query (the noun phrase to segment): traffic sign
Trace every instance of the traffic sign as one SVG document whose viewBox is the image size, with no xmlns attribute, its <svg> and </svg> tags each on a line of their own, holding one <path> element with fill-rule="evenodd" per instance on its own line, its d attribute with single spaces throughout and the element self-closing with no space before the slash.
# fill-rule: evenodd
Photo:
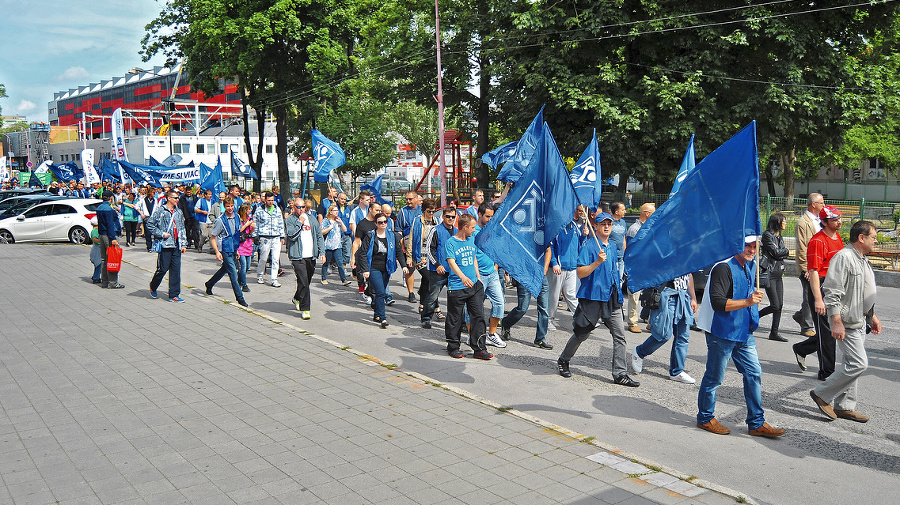
<svg viewBox="0 0 900 505">
<path fill-rule="evenodd" d="M 28 168 L 32 168 L 33 166 L 32 160 L 31 162 L 30 160 L 26 162 L 26 165 Z"/>
</svg>

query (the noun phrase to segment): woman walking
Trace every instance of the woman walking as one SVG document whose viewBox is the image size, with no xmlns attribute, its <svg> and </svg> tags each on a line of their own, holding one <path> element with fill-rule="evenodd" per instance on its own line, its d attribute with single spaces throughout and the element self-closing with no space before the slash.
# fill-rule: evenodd
<svg viewBox="0 0 900 505">
<path fill-rule="evenodd" d="M 241 237 L 246 237 L 241 242 L 237 250 L 238 258 L 238 278 L 243 292 L 249 292 L 250 290 L 246 281 L 246 274 L 250 266 L 250 260 L 253 253 L 254 244 L 251 236 L 255 228 L 255 222 L 251 217 L 251 206 L 245 202 L 238 210 L 238 215 L 241 222 L 240 231 Z"/>
<path fill-rule="evenodd" d="M 783 279 L 784 267 L 783 260 L 788 257 L 789 251 L 785 246 L 784 240 L 781 234 L 786 227 L 786 217 L 780 213 L 773 213 L 770 217 L 765 231 L 762 236 L 762 253 L 760 259 L 761 266 L 765 269 L 768 280 L 766 291 L 770 305 L 759 311 L 760 318 L 771 313 L 773 318 L 768 339 L 787 343 L 787 339 L 778 334 L 783 305 Z"/>
<path fill-rule="evenodd" d="M 346 279 L 346 274 L 342 264 L 342 250 L 341 239 L 342 233 L 347 233 L 347 228 L 339 216 L 339 206 L 335 203 L 329 207 L 321 224 L 321 230 L 325 240 L 325 254 L 326 260 L 321 269 L 321 280 L 322 284 L 328 284 L 327 277 L 329 265 L 336 265 L 341 282 L 345 286 L 349 285 L 350 281 Z"/>
<path fill-rule="evenodd" d="M 357 257 L 357 267 L 372 286 L 375 294 L 373 302 L 374 315 L 373 320 L 379 323 L 383 329 L 388 327 L 385 311 L 385 306 L 387 298 L 387 288 L 391 274 L 396 270 L 398 263 L 402 268 L 404 275 L 408 273 L 408 267 L 405 262 L 405 255 L 396 253 L 401 250 L 401 244 L 397 234 L 387 231 L 387 218 L 384 214 L 379 212 L 375 216 L 376 229 L 369 232 L 363 239 Z"/>
<path fill-rule="evenodd" d="M 135 196 L 133 193 L 129 193 L 126 200 L 122 202 L 121 211 L 123 218 L 123 222 L 126 235 L 126 246 L 131 246 L 136 245 L 136 239 L 138 222 L 140 218 L 135 200 Z"/>
</svg>

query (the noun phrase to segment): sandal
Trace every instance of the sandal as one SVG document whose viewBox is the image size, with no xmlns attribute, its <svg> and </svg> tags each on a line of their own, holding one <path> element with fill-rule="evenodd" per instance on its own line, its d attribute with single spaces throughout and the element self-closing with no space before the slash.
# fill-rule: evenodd
<svg viewBox="0 0 900 505">
<path fill-rule="evenodd" d="M 420 314 L 422 313 L 424 308 L 422 304 L 419 304 L 418 307 L 418 313 Z"/>
<path fill-rule="evenodd" d="M 443 314 L 439 308 L 437 308 L 434 313 L 436 318 L 441 320 L 445 319 L 445 315 Z"/>
</svg>

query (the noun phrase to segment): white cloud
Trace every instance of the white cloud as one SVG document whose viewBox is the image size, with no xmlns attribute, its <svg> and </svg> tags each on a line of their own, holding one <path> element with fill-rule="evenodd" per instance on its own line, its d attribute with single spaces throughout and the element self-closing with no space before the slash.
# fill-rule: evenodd
<svg viewBox="0 0 900 505">
<path fill-rule="evenodd" d="M 37 108 L 36 104 L 28 100 L 23 99 L 19 103 L 16 108 L 17 114 L 27 114 L 36 110 Z"/>
<path fill-rule="evenodd" d="M 80 81 L 87 80 L 90 76 L 89 72 L 82 66 L 74 66 L 68 68 L 61 74 L 52 79 L 57 82 Z"/>
</svg>

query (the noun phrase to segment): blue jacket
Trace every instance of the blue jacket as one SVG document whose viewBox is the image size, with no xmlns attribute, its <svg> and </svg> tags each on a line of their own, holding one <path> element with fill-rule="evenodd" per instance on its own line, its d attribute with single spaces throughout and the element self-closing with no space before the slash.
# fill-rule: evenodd
<svg viewBox="0 0 900 505">
<path fill-rule="evenodd" d="M 578 265 L 578 255 L 585 238 L 581 231 L 581 227 L 576 222 L 572 221 L 565 226 L 551 243 L 551 248 L 552 252 L 550 264 L 551 267 L 558 265 L 565 271 L 575 270 Z"/>
<path fill-rule="evenodd" d="M 410 234 L 415 223 L 422 214 L 421 206 L 418 206 L 411 210 L 408 206 L 405 206 L 399 210 L 397 214 L 397 224 L 401 229 L 402 234 L 404 237 Z"/>
<path fill-rule="evenodd" d="M 165 204 L 156 206 L 154 212 L 146 223 L 148 228 L 155 239 L 163 241 L 163 248 L 176 248 L 181 249 L 186 248 L 186 233 L 183 216 L 181 210 L 176 206 L 173 214 Z M 165 233 L 169 233 L 169 237 L 165 239 L 162 238 Z M 177 234 L 178 239 L 177 244 L 174 238 Z"/>
<path fill-rule="evenodd" d="M 96 211 L 98 223 L 98 233 L 101 235 L 106 235 L 111 240 L 115 240 L 121 231 L 121 226 L 118 218 L 118 214 L 111 206 L 108 202 L 104 201 L 98 207 Z"/>
<path fill-rule="evenodd" d="M 396 253 L 399 239 L 395 233 L 387 231 L 386 236 L 387 249 L 388 247 L 386 262 L 386 270 L 389 275 L 396 271 L 398 259 Z M 376 230 L 369 231 L 366 238 L 368 242 L 366 249 L 366 263 L 360 266 L 361 271 L 368 272 L 371 268 L 374 245 L 377 241 L 375 237 Z"/>
<path fill-rule="evenodd" d="M 618 295 L 618 304 L 623 303 L 623 295 L 619 285 L 619 276 L 617 262 L 617 245 L 610 239 L 606 245 L 602 246 L 607 258 L 604 262 L 599 265 L 589 276 L 582 278 L 577 294 L 577 298 L 605 302 L 611 299 L 614 288 Z M 589 265 L 595 261 L 600 250 L 595 239 L 585 241 L 579 255 L 578 266 L 584 266 Z"/>
<path fill-rule="evenodd" d="M 445 225 L 441 223 L 434 226 L 426 240 L 428 263 L 428 269 L 436 272 L 438 265 L 443 266 L 446 272 L 449 272 L 450 268 L 447 262 L 445 247 L 448 239 L 457 233 L 458 229 L 453 226 L 452 231 L 447 229 Z"/>
</svg>

